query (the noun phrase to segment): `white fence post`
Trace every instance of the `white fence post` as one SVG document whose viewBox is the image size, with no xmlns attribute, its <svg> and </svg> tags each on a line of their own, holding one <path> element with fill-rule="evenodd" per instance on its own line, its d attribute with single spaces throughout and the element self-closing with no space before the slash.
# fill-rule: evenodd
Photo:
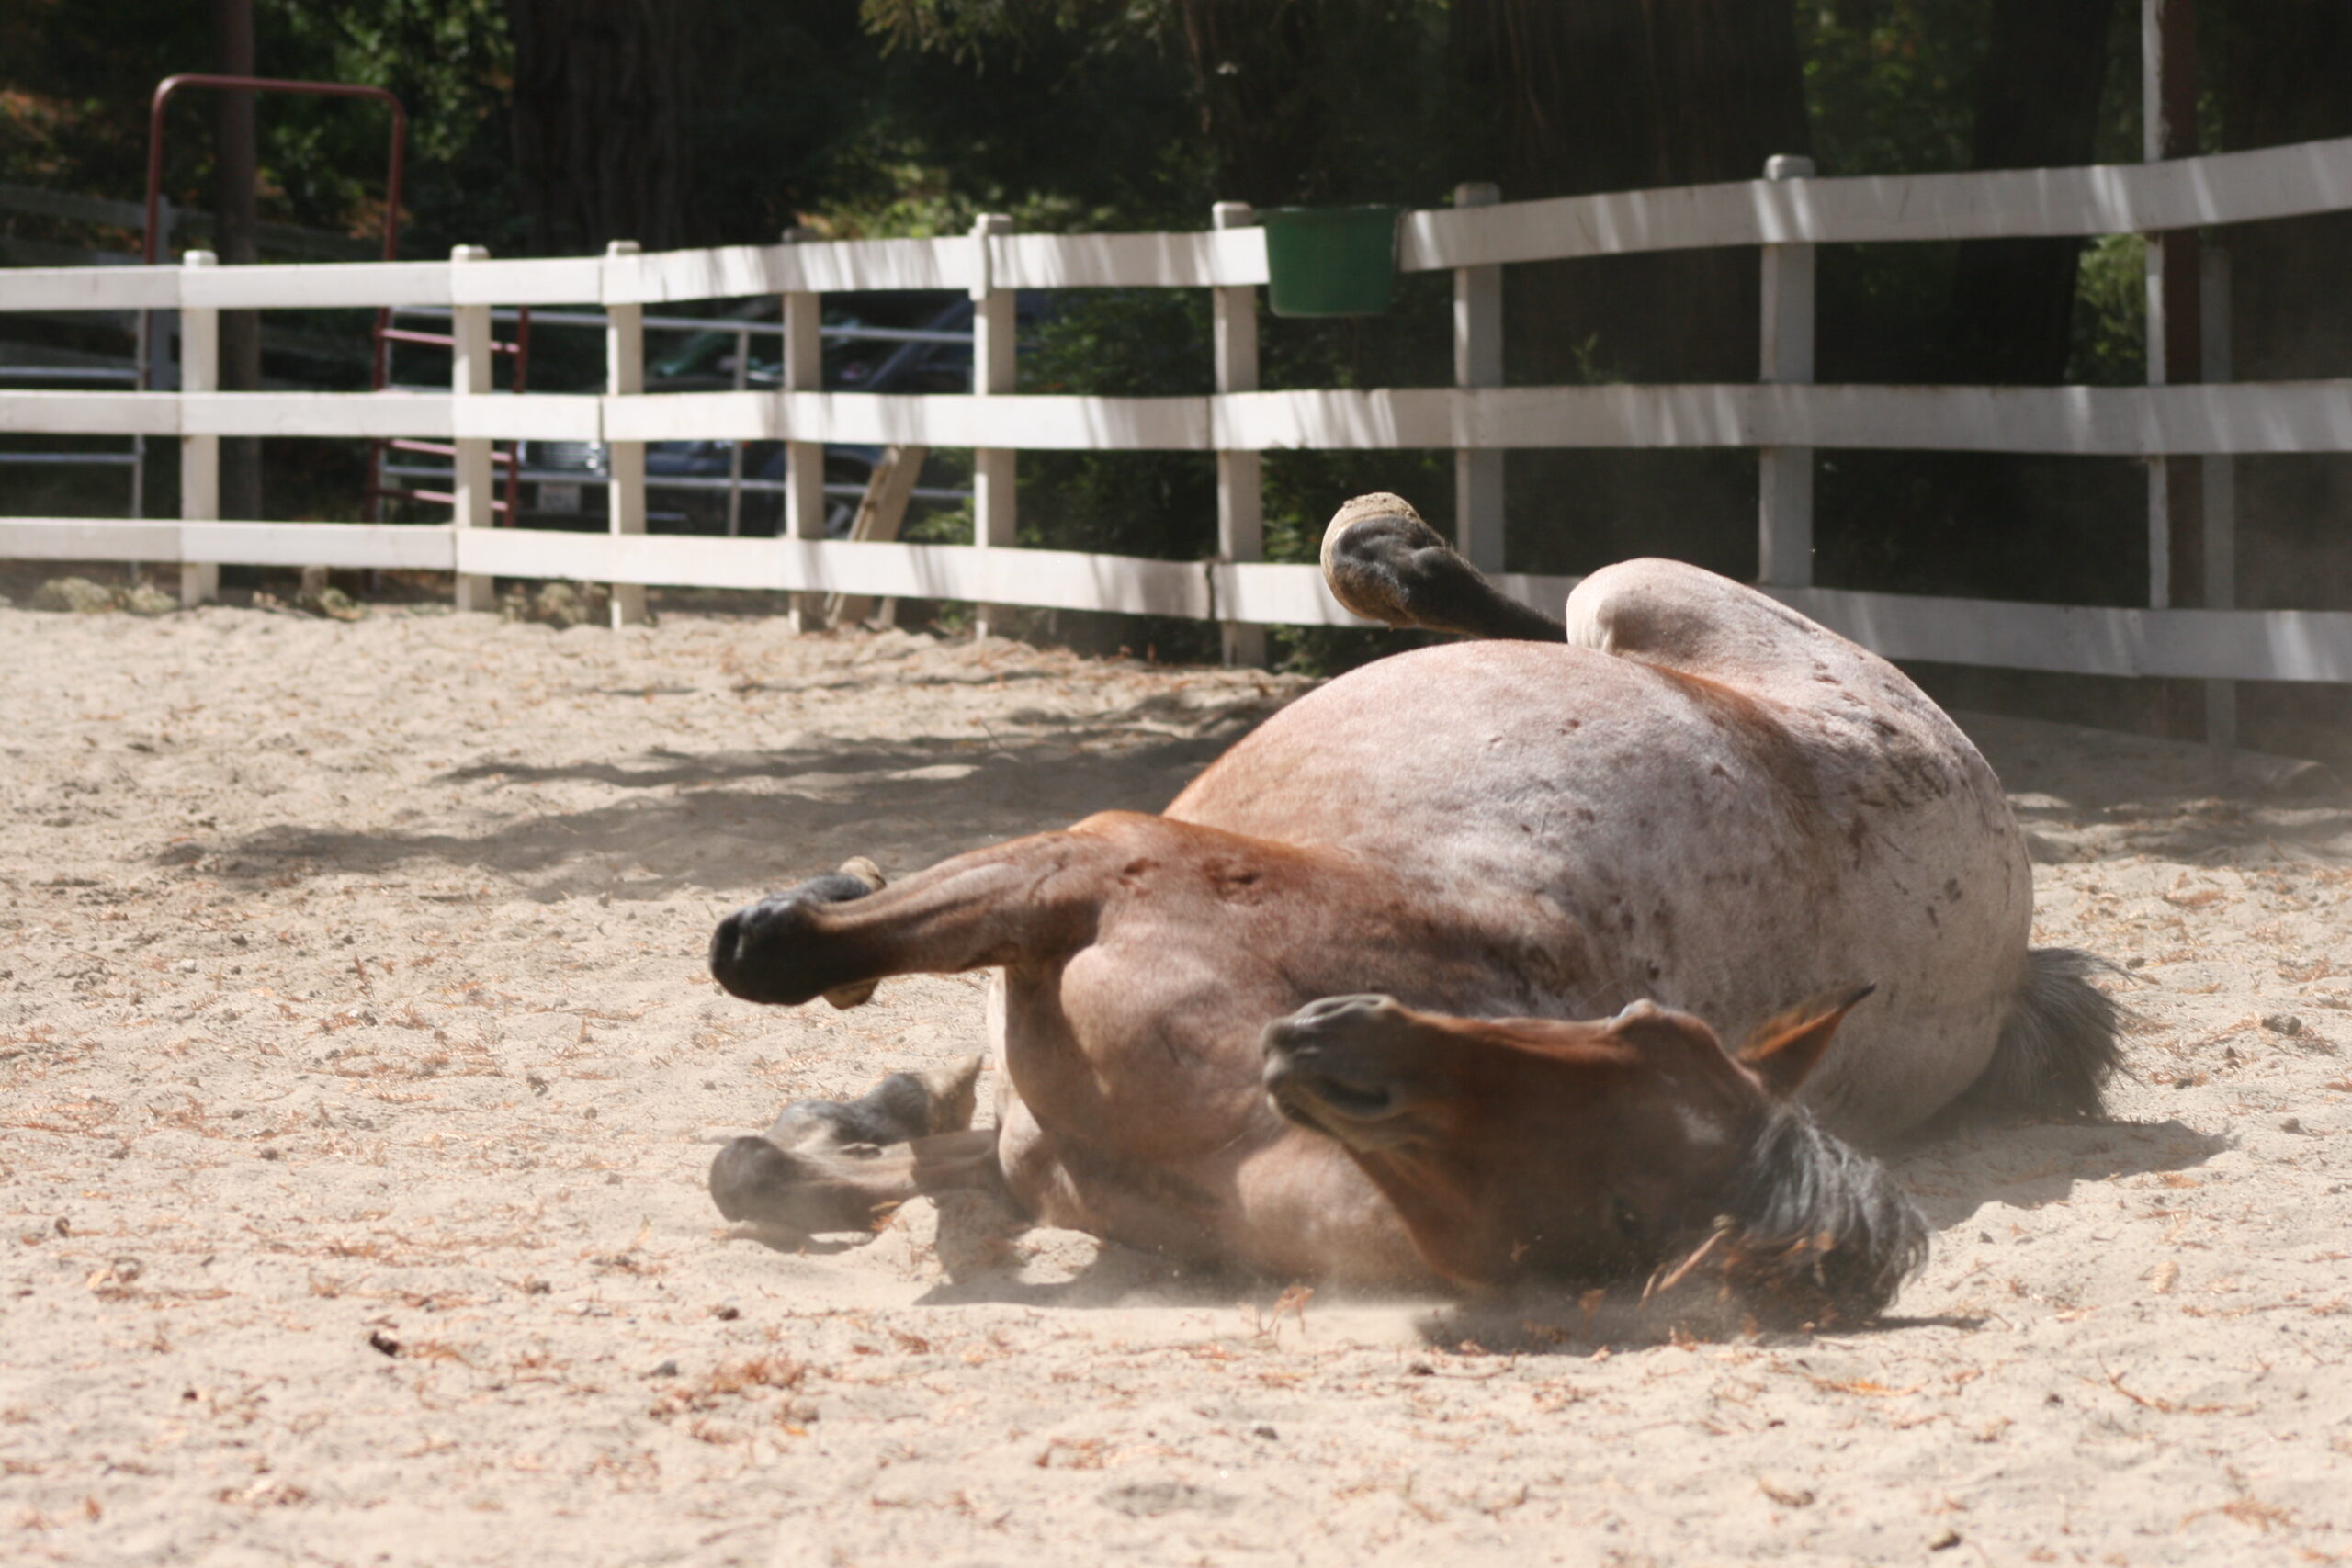
<svg viewBox="0 0 2352 1568">
<path fill-rule="evenodd" d="M 2148 557 L 2148 604 L 2154 609 L 2171 605 L 2170 464 L 2164 455 L 2147 459 L 2146 525 Z M 2165 156 L 2162 0 L 2142 0 L 2142 95 L 2143 160 L 2155 163 Z M 2145 311 L 2144 349 L 2146 384 L 2152 387 L 2167 384 L 2167 330 L 2165 281 L 2165 248 L 2159 234 L 2143 234 Z"/>
<path fill-rule="evenodd" d="M 984 214 L 976 220 L 971 232 L 976 268 L 970 292 L 974 301 L 973 392 L 980 396 L 1012 393 L 1016 386 L 1016 292 L 994 288 L 989 237 L 1012 232 L 1013 220 L 1006 214 Z M 1017 453 L 1012 449 L 981 448 L 974 451 L 974 545 L 983 550 L 1011 547 L 1015 544 L 1017 518 Z M 984 638 L 1010 619 L 1007 607 L 984 604 L 976 607 L 976 636 Z"/>
<path fill-rule="evenodd" d="M 613 535 L 641 535 L 647 532 L 646 444 L 640 441 L 612 441 L 605 444 L 608 470 L 608 526 Z M 643 307 L 641 303 L 611 303 L 606 305 L 606 393 L 619 397 L 644 393 Z M 646 589 L 640 584 L 609 583 L 610 625 L 615 629 L 646 621 Z M 608 243 L 606 255 L 619 257 L 640 254 L 638 242 L 616 239 Z"/>
<path fill-rule="evenodd" d="M 1217 452 L 1218 560 L 1224 564 L 1263 559 L 1262 459 L 1257 450 Z M 1218 394 L 1260 390 L 1257 290 L 1254 285 L 1212 288 L 1215 386 Z M 1267 659 L 1264 627 L 1227 619 L 1220 624 L 1223 660 L 1227 666 L 1261 666 Z M 1242 202 L 1219 202 L 1212 208 L 1212 225 L 1217 230 L 1248 228 L 1258 222 L 1252 206 Z"/>
<path fill-rule="evenodd" d="M 1769 243 L 1762 246 L 1760 379 L 1771 383 L 1811 383 L 1815 378 L 1815 246 L 1810 243 Z M 1788 446 L 1758 449 L 1759 535 L 1758 581 L 1776 586 L 1809 586 L 1813 581 L 1814 531 L 1814 448 Z M 1767 160 L 1765 177 L 1773 182 L 1809 178 L 1816 172 L 1810 157 L 1779 154 Z"/>
<path fill-rule="evenodd" d="M 781 396 L 822 390 L 821 297 L 813 291 L 788 291 L 781 296 L 782 336 Z M 824 476 L 823 444 L 793 439 L 785 444 L 785 500 L 782 533 L 787 540 L 822 540 L 827 508 L 823 490 Z M 821 627 L 824 596 L 806 592 L 791 594 L 789 617 L 795 632 L 813 631 Z M 781 237 L 786 244 L 804 243 L 811 231 L 797 226 L 786 231 Z"/>
<path fill-rule="evenodd" d="M 183 435 L 180 439 L 180 517 L 188 522 L 214 521 L 220 518 L 220 438 L 216 435 Z M 183 306 L 180 314 L 181 360 L 179 384 L 182 392 L 209 392 L 219 389 L 219 313 L 218 309 Z M 190 607 L 218 596 L 218 565 L 182 562 L 179 585 L 182 606 Z M 218 262 L 213 252 L 189 251 L 182 263 L 187 268 L 211 267 Z"/>
<path fill-rule="evenodd" d="M 142 309 L 136 313 L 134 330 L 134 387 L 141 391 L 158 389 L 156 371 L 159 357 L 168 361 L 168 355 L 159 355 L 155 334 L 154 312 Z M 146 517 L 145 473 L 147 443 L 142 434 L 131 436 L 132 457 L 129 516 L 135 520 Z M 158 197 L 156 255 L 168 259 L 177 209 L 166 195 Z M 187 581 L 183 572 L 184 604 Z M 217 583 L 217 568 L 211 574 Z M 175 378 L 167 384 L 176 387 Z M 187 260 L 183 265 L 199 265 Z"/>
<path fill-rule="evenodd" d="M 1502 266 L 1495 265 L 1453 269 L 1453 337 L 1455 382 L 1458 387 L 1500 387 L 1504 384 Z M 1505 570 L 1505 453 L 1496 448 L 1458 448 L 1455 453 L 1455 543 L 1460 553 L 1483 572 L 1498 573 Z M 1498 204 L 1500 188 L 1490 182 L 1458 184 L 1453 196 L 1455 209 Z"/>
<path fill-rule="evenodd" d="M 491 306 L 484 304 L 459 304 L 452 307 L 452 393 L 458 399 L 490 393 L 492 387 Z M 491 526 L 494 520 L 492 504 L 495 494 L 492 441 L 459 437 L 453 441 L 453 523 L 458 529 Z M 489 611 L 495 608 L 494 581 L 491 577 L 459 572 L 455 580 L 455 607 L 460 611 Z M 489 259 L 484 246 L 453 246 L 450 258 L 453 265 Z"/>
<path fill-rule="evenodd" d="M 2235 457 L 2222 453 L 2208 453 L 2201 458 L 2203 582 L 2204 608 L 2235 608 Z M 2207 382 L 2226 382 L 2233 379 L 2230 254 L 2222 247 L 2208 245 L 2201 250 L 2200 328 L 2202 370 Z M 2237 709 L 2235 682 L 2211 679 L 2205 683 L 2206 739 L 2216 751 L 2229 751 L 2237 745 Z"/>
<path fill-rule="evenodd" d="M 2193 45 L 2195 18 L 2191 0 L 2142 0 L 2142 105 L 2143 161 L 2151 164 L 2195 152 L 2197 137 L 2194 117 L 2196 61 L 2192 47 L 2178 58 L 2168 58 L 2166 47 Z M 2174 304 L 2187 305 L 2182 285 L 2196 288 L 2197 231 L 2188 228 L 2144 234 L 2146 308 L 2145 352 L 2148 386 L 2201 378 L 2197 360 L 2203 334 L 2203 322 L 2171 319 Z M 2154 457 L 2148 467 L 2149 604 L 2156 608 L 2171 607 L 2186 591 L 2193 600 L 2194 584 L 2175 583 L 2175 532 L 2172 484 L 2177 463 L 2198 464 L 2195 455 Z M 2198 525 L 2194 513 L 2178 521 L 2192 530 Z M 2201 557 L 2183 559 L 2181 566 L 2201 565 Z"/>
<path fill-rule="evenodd" d="M 727 533 L 729 537 L 741 536 L 742 490 L 745 442 L 740 437 L 730 442 L 727 509 Z M 751 333 L 747 326 L 738 330 L 735 338 L 731 386 L 738 392 L 747 389 L 749 383 L 749 362 L 751 355 Z"/>
</svg>

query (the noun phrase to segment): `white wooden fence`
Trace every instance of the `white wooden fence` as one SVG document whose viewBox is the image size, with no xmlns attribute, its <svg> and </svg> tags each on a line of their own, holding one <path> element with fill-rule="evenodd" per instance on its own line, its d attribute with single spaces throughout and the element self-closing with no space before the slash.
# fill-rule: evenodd
<svg viewBox="0 0 2352 1568">
<path fill-rule="evenodd" d="M 460 604 L 483 606 L 494 575 L 892 596 L 1189 616 L 1224 622 L 1234 655 L 1250 658 L 1265 624 L 1351 624 L 1310 566 L 1261 562 L 1257 453 L 1283 447 L 1455 449 L 1465 554 L 1499 569 L 1500 450 L 1510 447 L 1755 447 L 1765 455 L 1759 525 L 1765 586 L 1811 615 L 1893 657 L 2106 674 L 2352 682 L 2352 613 L 2167 609 L 2158 547 L 2148 609 L 2086 608 L 1821 590 L 1810 586 L 1812 448 L 1875 447 L 2140 457 L 2352 451 L 2352 380 L 2106 389 L 1812 385 L 1813 245 L 2167 231 L 2352 209 L 2352 138 L 2144 165 L 1826 180 L 1784 159 L 1761 181 L 1508 204 L 1464 186 L 1453 209 L 1409 213 L 1399 236 L 1403 269 L 1455 273 L 1456 387 L 1268 392 L 1257 389 L 1256 288 L 1268 276 L 1263 235 L 1246 209 L 1225 204 L 1204 232 L 1056 236 L 1012 233 L 1002 218 L 947 239 L 794 243 L 648 254 L 620 243 L 602 257 L 500 261 L 462 247 L 447 262 L 217 267 L 200 252 L 178 266 L 0 270 L 0 311 L 180 310 L 185 347 L 180 391 L 0 391 L 0 434 L 150 434 L 182 443 L 182 523 L 0 517 L 0 557 L 177 562 L 190 601 L 211 592 L 220 563 L 435 569 L 457 572 Z M 1533 260 L 1750 243 L 1766 247 L 1764 333 L 1756 384 L 1508 388 L 1499 385 L 1500 265 Z M 1216 300 L 1216 390 L 1196 397 L 1112 398 L 1013 393 L 1011 305 L 1016 289 L 1204 287 Z M 1220 558 L 1198 564 L 1013 548 L 1016 453 L 1037 449 L 1196 450 L 1219 454 Z M 429 438 L 458 444 L 455 521 L 448 526 L 266 524 L 218 518 L 217 442 L 221 435 Z M 215 356 L 220 310 L 450 306 L 458 344 L 449 394 L 218 392 Z M 976 300 L 975 390 L 963 396 L 831 393 L 819 387 L 819 298 L 828 291 L 967 288 Z M 956 547 L 821 539 L 823 443 L 975 448 L 976 542 Z M 645 535 L 643 443 L 684 438 L 786 442 L 786 526 L 775 540 Z M 645 395 L 641 318 L 648 304 L 780 294 L 786 333 L 783 389 Z M 614 492 L 607 535 L 492 527 L 490 442 L 518 438 L 610 443 Z M 492 394 L 487 375 L 491 307 L 593 303 L 605 308 L 610 367 L 607 394 Z M 1571 581 L 1503 574 L 1505 591 L 1555 609 Z M 641 614 L 642 592 L 622 592 L 618 614 Z"/>
</svg>

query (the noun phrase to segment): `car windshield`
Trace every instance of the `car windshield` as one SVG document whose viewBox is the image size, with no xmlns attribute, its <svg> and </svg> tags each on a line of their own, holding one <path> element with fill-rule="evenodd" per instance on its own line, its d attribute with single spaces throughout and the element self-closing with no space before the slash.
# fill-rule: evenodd
<svg viewBox="0 0 2352 1568">
<path fill-rule="evenodd" d="M 829 299 L 823 318 L 823 386 L 829 389 L 872 391 L 942 391 L 969 389 L 971 307 L 968 298 L 928 292 Z M 736 385 L 738 343 L 749 345 L 741 383 L 753 386 L 778 386 L 782 380 L 782 345 L 773 300 L 751 308 L 738 318 L 755 329 L 741 336 L 717 318 L 711 330 L 673 339 L 671 348 L 650 364 L 650 381 L 662 389 L 711 389 Z"/>
</svg>

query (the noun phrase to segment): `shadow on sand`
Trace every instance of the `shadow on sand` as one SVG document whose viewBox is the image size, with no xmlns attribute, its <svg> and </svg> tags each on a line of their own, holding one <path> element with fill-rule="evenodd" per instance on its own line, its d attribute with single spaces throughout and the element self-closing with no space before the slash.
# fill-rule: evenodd
<svg viewBox="0 0 2352 1568">
<path fill-rule="evenodd" d="M 1139 740 L 1114 752 L 1083 749 L 1061 739 L 1019 740 L 989 749 L 950 743 L 689 754 L 654 750 L 637 761 L 549 768 L 476 766 L 442 775 L 449 784 L 590 781 L 639 794 L 582 810 L 547 810 L 470 832 L 343 829 L 282 823 L 223 845 L 179 845 L 160 858 L 175 864 L 212 856 L 224 878 L 257 881 L 313 872 L 449 874 L 477 867 L 526 884 L 526 897 L 547 903 L 582 894 L 659 899 L 681 889 L 729 890 L 785 885 L 864 853 L 897 876 L 972 848 L 1062 827 L 1100 810 L 1159 811 L 1228 743 L 1225 737 Z"/>
<path fill-rule="evenodd" d="M 1895 1176 L 1939 1233 L 1963 1223 L 1988 1202 L 2029 1210 L 2070 1200 L 2075 1185 L 2199 1166 L 2230 1145 L 2226 1137 L 2199 1132 L 2174 1119 L 2152 1123 L 2102 1120 L 1971 1128 L 1906 1149 L 1891 1162 Z"/>
<path fill-rule="evenodd" d="M 1986 1320 L 1969 1316 L 1887 1314 L 1866 1322 L 1801 1329 L 1763 1327 L 1702 1280 L 1649 1300 L 1640 1280 L 1588 1290 L 1552 1282 L 1448 1294 L 1442 1287 L 1339 1287 L 1300 1293 L 1291 1282 L 1236 1268 L 1186 1264 L 1068 1232 L 1035 1231 L 1001 1195 L 964 1192 L 940 1196 L 935 1231 L 923 1233 L 947 1277 L 919 1298 L 927 1306 L 1000 1304 L 1067 1309 L 1175 1308 L 1234 1314 L 1231 1334 L 1243 1339 L 1275 1337 L 1286 1314 L 1305 1324 L 1315 1309 L 1380 1309 L 1401 1315 L 1420 1344 L 1449 1354 L 1582 1357 L 1667 1344 L 1736 1340 L 1790 1345 L 1937 1327 L 1974 1329 Z M 2069 1200 L 2076 1185 L 2197 1167 L 2229 1145 L 2172 1119 L 2157 1122 L 2094 1121 L 1965 1129 L 1920 1142 L 1889 1162 L 1941 1240 L 1993 1202 L 2028 1210 Z M 861 1244 L 857 1239 L 738 1232 L 783 1251 L 836 1254 Z"/>
<path fill-rule="evenodd" d="M 1922 1140 L 1889 1159 L 1895 1176 L 1929 1221 L 1939 1246 L 1992 1202 L 2029 1210 L 2068 1201 L 2078 1184 L 2196 1167 L 2229 1146 L 2228 1139 L 2197 1131 L 2177 1121 L 2131 1122 L 2103 1120 L 1973 1127 Z M 1821 1337 L 1873 1336 L 1928 1326 L 1977 1328 L 1983 1320 L 1961 1316 L 1909 1316 L 1894 1313 L 1860 1324 L 1825 1326 L 1812 1334 L 1758 1329 L 1737 1307 L 1726 1305 L 1708 1288 L 1644 1303 L 1639 1284 L 1585 1292 L 1529 1287 L 1474 1297 L 1433 1314 L 1421 1325 L 1433 1347 L 1510 1354 L 1587 1356 L 1608 1349 L 1755 1337 L 1758 1343 L 1801 1343 Z"/>
</svg>

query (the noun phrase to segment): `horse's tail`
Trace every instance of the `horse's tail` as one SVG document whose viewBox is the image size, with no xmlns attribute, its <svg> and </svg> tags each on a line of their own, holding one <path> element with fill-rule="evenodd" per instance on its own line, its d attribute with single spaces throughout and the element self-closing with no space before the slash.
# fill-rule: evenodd
<svg viewBox="0 0 2352 1568">
<path fill-rule="evenodd" d="M 2092 954 L 2067 947 L 2031 950 L 2027 972 L 1986 1068 L 1959 1100 L 1959 1107 L 1971 1113 L 2010 1118 L 2095 1115 L 2101 1111 L 2103 1087 L 2120 1062 L 2120 1031 L 2124 1012 L 2117 1002 L 2091 984 L 2091 976 L 2116 966 Z"/>
</svg>

